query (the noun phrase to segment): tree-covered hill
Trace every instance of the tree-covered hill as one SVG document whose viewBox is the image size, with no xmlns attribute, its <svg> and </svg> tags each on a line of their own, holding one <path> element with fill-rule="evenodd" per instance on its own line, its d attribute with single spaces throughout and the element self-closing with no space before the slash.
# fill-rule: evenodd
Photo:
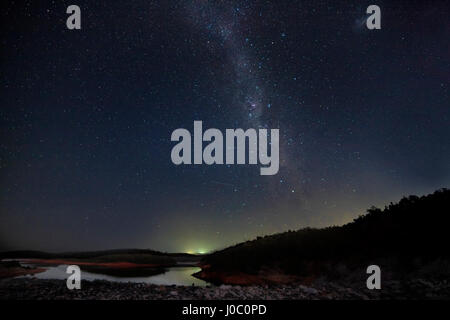
<svg viewBox="0 0 450 320">
<path fill-rule="evenodd" d="M 203 261 L 206 270 L 217 272 L 240 272 L 255 274 L 264 269 L 275 269 L 285 273 L 306 276 L 313 274 L 330 273 L 330 268 L 340 263 L 350 267 L 356 267 L 379 261 L 395 261 L 395 266 L 406 272 L 415 268 L 415 263 L 449 258 L 450 230 L 450 189 L 441 189 L 429 195 L 420 197 L 416 196 L 405 197 L 395 204 L 391 203 L 383 209 L 372 207 L 366 213 L 347 225 L 316 229 L 308 228 L 262 237 L 233 246 L 206 256 Z"/>
</svg>

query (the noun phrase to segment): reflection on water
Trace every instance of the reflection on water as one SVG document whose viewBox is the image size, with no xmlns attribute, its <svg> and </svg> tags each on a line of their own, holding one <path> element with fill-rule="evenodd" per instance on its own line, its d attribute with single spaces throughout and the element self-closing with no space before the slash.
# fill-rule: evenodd
<svg viewBox="0 0 450 320">
<path fill-rule="evenodd" d="M 95 280 L 105 280 L 119 282 L 127 282 L 146 283 L 160 285 L 181 285 L 190 286 L 193 284 L 196 286 L 205 286 L 209 284 L 201 279 L 193 278 L 192 274 L 202 270 L 197 267 L 173 267 L 171 268 L 167 268 L 166 272 L 157 275 L 146 277 L 118 277 L 100 274 L 92 273 L 85 271 L 81 271 L 82 280 L 86 280 L 90 281 Z M 55 279 L 66 280 L 70 274 L 66 274 L 67 265 L 46 266 L 46 271 L 32 275 L 20 276 L 21 277 L 34 277 L 40 279 Z"/>
</svg>

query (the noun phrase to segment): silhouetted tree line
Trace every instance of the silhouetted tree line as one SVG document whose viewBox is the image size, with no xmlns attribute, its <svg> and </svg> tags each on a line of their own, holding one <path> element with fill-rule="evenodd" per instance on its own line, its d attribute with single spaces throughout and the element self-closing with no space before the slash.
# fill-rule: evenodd
<svg viewBox="0 0 450 320">
<path fill-rule="evenodd" d="M 262 237 L 236 245 L 214 253 L 204 258 L 203 263 L 211 265 L 211 270 L 237 270 L 250 273 L 257 273 L 263 268 L 275 268 L 288 273 L 307 275 L 311 273 L 319 273 L 339 262 L 343 262 L 347 265 L 361 266 L 380 258 L 387 260 L 392 259 L 405 271 L 412 269 L 417 261 L 429 261 L 449 258 L 450 228 L 450 189 L 440 189 L 432 194 L 420 197 L 416 196 L 405 197 L 395 204 L 391 203 L 383 209 L 372 207 L 352 222 L 342 226 L 336 226 L 319 229 L 308 228 Z"/>
</svg>

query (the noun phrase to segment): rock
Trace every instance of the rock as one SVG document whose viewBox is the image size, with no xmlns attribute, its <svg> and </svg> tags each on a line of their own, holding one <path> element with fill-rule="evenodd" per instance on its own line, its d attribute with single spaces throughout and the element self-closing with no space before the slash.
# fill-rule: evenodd
<svg viewBox="0 0 450 320">
<path fill-rule="evenodd" d="M 318 294 L 318 290 L 314 289 L 315 288 L 308 287 L 301 285 L 299 285 L 299 288 L 304 292 L 308 294 L 312 294 L 313 295 Z"/>
<path fill-rule="evenodd" d="M 232 286 L 231 285 L 227 285 L 222 284 L 219 288 L 225 290 L 232 288 Z"/>
</svg>

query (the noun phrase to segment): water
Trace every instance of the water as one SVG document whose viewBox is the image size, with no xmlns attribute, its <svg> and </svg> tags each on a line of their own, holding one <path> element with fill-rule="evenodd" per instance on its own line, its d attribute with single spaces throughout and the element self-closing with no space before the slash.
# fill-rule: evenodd
<svg viewBox="0 0 450 320">
<path fill-rule="evenodd" d="M 93 273 L 81 270 L 81 279 L 90 281 L 97 280 L 104 280 L 118 282 L 124 282 L 145 283 L 159 285 L 177 285 L 190 286 L 193 284 L 196 286 L 205 286 L 210 284 L 191 275 L 201 270 L 199 267 L 172 267 L 165 270 L 167 272 L 147 277 L 117 277 L 108 275 Z M 39 279 L 51 279 L 66 280 L 70 276 L 66 273 L 67 265 L 60 265 L 56 266 L 45 266 L 46 271 L 32 275 L 20 276 L 21 277 L 33 277 Z M 28 265 L 23 263 L 22 263 L 24 265 Z"/>
</svg>

